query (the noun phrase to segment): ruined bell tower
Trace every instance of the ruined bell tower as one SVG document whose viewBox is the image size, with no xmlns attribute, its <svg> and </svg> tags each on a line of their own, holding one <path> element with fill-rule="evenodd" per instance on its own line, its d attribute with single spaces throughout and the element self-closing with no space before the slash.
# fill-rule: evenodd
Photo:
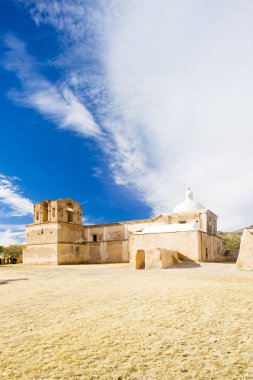
<svg viewBox="0 0 253 380">
<path fill-rule="evenodd" d="M 26 226 L 26 240 L 27 244 L 23 251 L 24 255 L 24 263 L 52 263 L 56 264 L 67 263 L 76 263 L 83 262 L 84 252 L 85 248 L 84 243 L 84 228 L 82 225 L 82 209 L 80 204 L 70 198 L 58 200 L 45 200 L 34 205 L 34 224 Z"/>
</svg>

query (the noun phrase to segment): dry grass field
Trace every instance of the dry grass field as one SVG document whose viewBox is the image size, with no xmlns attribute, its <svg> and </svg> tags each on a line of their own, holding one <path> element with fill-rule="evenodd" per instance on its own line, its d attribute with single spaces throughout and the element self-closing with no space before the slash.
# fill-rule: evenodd
<svg viewBox="0 0 253 380">
<path fill-rule="evenodd" d="M 201 264 L 201 267 L 176 268 L 164 270 L 144 271 L 133 271 L 128 265 L 52 266 L 0 266 L 0 279 L 11 279 L 0 285 L 1 308 L 0 313 L 1 338 L 0 351 L 0 379 L 44 379 L 94 379 L 141 379 L 146 380 L 175 379 L 226 379 L 230 380 L 253 379 L 253 272 L 236 272 L 231 264 Z"/>
</svg>

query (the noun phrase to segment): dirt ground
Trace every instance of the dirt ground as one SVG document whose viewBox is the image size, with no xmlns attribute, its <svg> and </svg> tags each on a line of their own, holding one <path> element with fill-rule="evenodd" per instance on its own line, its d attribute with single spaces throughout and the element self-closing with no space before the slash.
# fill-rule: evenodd
<svg viewBox="0 0 253 380">
<path fill-rule="evenodd" d="M 17 265 L 0 267 L 0 330 L 0 379 L 44 380 L 49 379 L 83 379 L 87 380 L 108 379 L 175 380 L 180 379 L 226 379 L 230 380 L 253 379 L 253 272 L 237 272 L 232 264 L 217 264 L 205 263 L 200 266 L 194 265 L 164 270 L 134 271 L 127 265 L 33 266 Z"/>
</svg>

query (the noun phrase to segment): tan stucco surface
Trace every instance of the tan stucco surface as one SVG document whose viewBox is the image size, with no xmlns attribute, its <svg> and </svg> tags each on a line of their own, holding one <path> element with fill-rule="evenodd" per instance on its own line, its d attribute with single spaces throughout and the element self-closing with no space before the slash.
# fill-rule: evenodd
<svg viewBox="0 0 253 380">
<path fill-rule="evenodd" d="M 140 234 L 134 234 L 130 236 L 129 241 L 129 248 L 130 258 L 131 262 L 134 262 L 137 250 L 143 249 L 146 250 L 153 250 L 159 248 L 166 249 L 172 251 L 178 252 L 183 259 L 188 259 L 196 261 L 201 260 L 201 254 L 199 242 L 199 236 L 200 232 L 196 231 L 189 231 L 187 232 L 179 232 Z"/>
<path fill-rule="evenodd" d="M 149 250 L 149 254 L 146 253 L 146 267 L 162 267 L 169 266 L 176 257 L 168 254 L 161 259 L 156 250 L 164 250 L 178 252 L 180 258 L 195 261 L 218 261 L 221 253 L 221 240 L 216 237 L 217 216 L 208 210 L 203 210 L 191 212 L 169 214 L 162 214 L 149 219 L 86 226 L 82 226 L 82 207 L 72 199 L 68 198 L 63 200 L 39 202 L 34 207 L 34 224 L 26 226 L 26 246 L 24 250 L 24 263 L 43 263 L 71 264 L 94 263 L 126 263 L 135 260 L 137 250 Z M 172 225 L 171 231 L 163 232 L 160 226 Z M 146 233 L 146 229 L 151 229 L 155 225 L 158 233 Z M 196 226 L 194 230 L 189 230 L 187 223 L 192 223 Z M 180 229 L 178 225 L 187 227 Z"/>
<path fill-rule="evenodd" d="M 24 247 L 23 252 L 23 263 L 26 264 L 56 264 L 57 262 L 57 244 L 44 244 L 28 245 Z"/>
<path fill-rule="evenodd" d="M 205 234 L 207 233 L 200 233 L 201 245 L 201 256 L 200 261 L 218 262 L 225 261 L 225 257 L 222 253 L 222 239 L 216 236 Z"/>
<path fill-rule="evenodd" d="M 239 254 L 236 264 L 236 268 L 242 270 L 253 270 L 253 229 L 249 230 L 245 229 L 241 238 L 241 242 Z"/>
<path fill-rule="evenodd" d="M 162 248 L 156 248 L 154 249 L 147 249 L 143 252 L 145 252 L 145 269 L 165 269 L 170 267 L 181 262 L 179 259 L 179 253 L 174 251 L 169 250 Z"/>
</svg>

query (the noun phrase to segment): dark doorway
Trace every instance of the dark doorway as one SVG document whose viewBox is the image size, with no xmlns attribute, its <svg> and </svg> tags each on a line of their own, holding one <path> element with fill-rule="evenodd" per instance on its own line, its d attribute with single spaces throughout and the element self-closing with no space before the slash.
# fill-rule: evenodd
<svg viewBox="0 0 253 380">
<path fill-rule="evenodd" d="M 135 269 L 145 269 L 145 251 L 143 250 L 137 250 L 135 264 Z"/>
</svg>

